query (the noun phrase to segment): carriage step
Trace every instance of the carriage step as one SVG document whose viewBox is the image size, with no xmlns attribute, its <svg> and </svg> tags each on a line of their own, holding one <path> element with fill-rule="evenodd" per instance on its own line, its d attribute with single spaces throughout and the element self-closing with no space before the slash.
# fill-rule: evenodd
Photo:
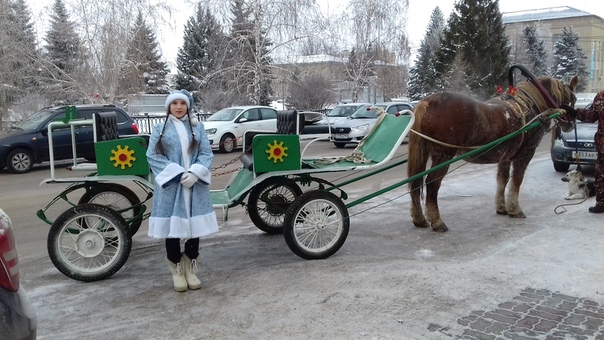
<svg viewBox="0 0 604 340">
<path fill-rule="evenodd" d="M 220 209 L 222 212 L 222 218 L 223 222 L 222 225 L 225 226 L 227 225 L 228 217 L 228 213 L 230 198 L 227 190 L 210 190 L 211 195 L 213 207 L 215 209 Z"/>
</svg>

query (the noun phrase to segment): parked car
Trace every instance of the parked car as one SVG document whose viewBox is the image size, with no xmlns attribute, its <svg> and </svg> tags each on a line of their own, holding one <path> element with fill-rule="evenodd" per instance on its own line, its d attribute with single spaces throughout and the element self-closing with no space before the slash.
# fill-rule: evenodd
<svg viewBox="0 0 604 340">
<path fill-rule="evenodd" d="M 300 111 L 299 114 L 304 114 L 304 126 L 301 133 L 303 135 L 312 136 L 313 138 L 322 137 L 327 137 L 329 134 L 329 126 L 326 119 L 326 114 L 318 112 L 310 111 Z"/>
<path fill-rule="evenodd" d="M 337 121 L 331 128 L 331 135 L 332 141 L 337 148 L 344 148 L 347 143 L 357 143 L 364 138 L 375 124 L 378 116 L 374 107 L 379 107 L 389 114 L 399 114 L 399 112 L 409 114 L 413 107 L 409 103 L 399 102 L 383 102 L 385 103 L 366 104 L 359 107 L 351 116 L 344 120 Z"/>
<path fill-rule="evenodd" d="M 267 106 L 237 106 L 223 109 L 209 116 L 203 123 L 207 134 L 213 149 L 217 149 L 223 153 L 229 153 L 242 146 L 244 133 L 249 130 L 258 131 L 277 132 L 277 110 Z"/>
<path fill-rule="evenodd" d="M 551 157 L 553 164 L 555 170 L 559 172 L 567 172 L 572 164 L 576 164 L 589 165 L 595 165 L 597 156 L 594 140 L 594 135 L 597 129 L 597 123 L 584 123 L 577 121 L 576 128 L 577 137 L 575 140 L 575 131 L 565 132 L 557 131 L 554 143 L 551 149 Z"/>
<path fill-rule="evenodd" d="M 14 236 L 10 219 L 4 211 L 0 208 L 0 339 L 36 339 L 37 331 L 37 320 L 33 306 L 20 283 L 19 260 Z"/>
<path fill-rule="evenodd" d="M 568 132 L 563 132 L 558 129 L 554 130 L 555 138 L 554 142 L 550 151 L 552 161 L 555 170 L 559 172 L 567 172 L 572 164 L 577 164 L 577 159 L 579 164 L 586 165 L 595 165 L 597 157 L 597 152 L 595 147 L 594 136 L 597 129 L 597 123 L 584 123 L 577 120 L 576 127 L 576 139 L 575 136 L 575 130 Z"/>
<path fill-rule="evenodd" d="M 332 109 L 320 120 L 314 123 L 313 124 L 312 133 L 319 133 L 328 135 L 330 131 L 329 126 L 333 126 L 338 121 L 344 120 L 354 113 L 360 106 L 364 105 L 368 105 L 370 103 L 349 103 L 345 104 L 341 104 L 336 106 Z"/>
<path fill-rule="evenodd" d="M 48 124 L 54 121 L 61 120 L 65 115 L 65 106 L 56 106 L 43 109 L 26 119 L 13 125 L 9 132 L 0 133 L 0 169 L 5 168 L 14 173 L 25 173 L 31 170 L 34 164 L 49 161 Z M 93 113 L 106 112 L 116 112 L 119 135 L 129 135 L 138 134 L 138 128 L 130 116 L 122 109 L 113 105 L 76 105 L 78 118 L 92 119 Z M 69 125 L 62 125 L 53 129 L 53 147 L 55 160 L 68 159 L 73 158 L 71 129 Z M 94 141 L 92 124 L 75 126 L 76 146 L 77 156 L 89 159 L 94 159 Z"/>
</svg>

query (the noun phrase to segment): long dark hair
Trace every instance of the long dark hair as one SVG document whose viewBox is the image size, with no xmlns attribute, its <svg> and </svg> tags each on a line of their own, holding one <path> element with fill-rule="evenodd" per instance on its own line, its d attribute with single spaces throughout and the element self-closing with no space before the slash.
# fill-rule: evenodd
<svg viewBox="0 0 604 340">
<path fill-rule="evenodd" d="M 191 122 L 190 111 L 188 107 L 186 115 L 189 122 L 189 126 L 191 134 L 191 142 L 188 149 L 188 154 L 192 154 L 200 142 L 195 138 L 195 134 L 192 127 L 193 125 Z M 165 149 L 162 142 L 162 138 L 170 115 L 170 108 L 168 107 L 164 124 L 157 143 L 155 149 L 156 152 L 160 154 L 165 155 Z"/>
</svg>

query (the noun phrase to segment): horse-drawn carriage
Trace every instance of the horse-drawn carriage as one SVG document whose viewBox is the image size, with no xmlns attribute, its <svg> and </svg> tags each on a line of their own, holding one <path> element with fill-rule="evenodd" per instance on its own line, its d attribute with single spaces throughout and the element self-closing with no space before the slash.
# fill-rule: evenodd
<svg viewBox="0 0 604 340">
<path fill-rule="evenodd" d="M 519 90 L 529 93 L 525 99 L 522 93 L 509 99 L 517 103 L 522 100 L 526 109 L 520 118 L 509 117 L 511 104 L 501 101 L 504 112 L 486 112 L 486 115 L 507 115 L 512 127 L 490 128 L 488 140 L 482 139 L 482 145 L 467 144 L 445 145 L 443 136 L 433 134 L 426 122 L 435 121 L 425 109 L 436 104 L 439 97 L 425 99 L 423 114 L 381 115 L 372 130 L 348 157 L 305 157 L 305 151 L 314 141 L 301 150 L 296 124 L 299 120 L 295 111 L 281 112 L 278 133 L 256 133 L 245 138 L 241 169 L 234 173 L 225 189 L 211 191 L 214 208 L 223 210 L 223 219 L 228 219 L 228 209 L 245 204 L 253 224 L 266 233 L 283 233 L 287 246 L 297 255 L 305 259 L 324 259 L 336 253 L 346 240 L 350 225 L 349 208 L 404 185 L 411 184 L 413 222 L 419 227 L 429 226 L 418 207 L 420 189 L 427 174 L 427 217 L 436 231 L 446 231 L 435 203 L 438 188 L 449 164 L 462 159 L 483 160 L 493 154 L 504 158 L 500 171 L 508 171 L 512 162 L 515 168 L 514 177 L 521 169 L 520 178 L 513 177 L 510 213 L 517 209 L 517 191 L 522 179 L 524 165 L 515 161 L 514 155 L 531 156 L 532 143 L 525 147 L 524 142 L 539 141 L 545 132 L 544 122 L 560 117 L 559 105 L 572 103 L 572 87 L 563 87 L 561 91 L 552 90 L 559 83 L 548 78 L 539 81 L 523 68 L 517 66 L 528 79 L 530 86 L 518 85 Z M 38 211 L 38 216 L 51 225 L 48 237 L 48 250 L 52 263 L 66 276 L 83 281 L 95 281 L 109 277 L 121 268 L 129 256 L 133 236 L 148 216 L 145 203 L 152 199 L 153 181 L 145 156 L 146 144 L 142 137 L 113 138 L 106 132 L 112 130 L 111 117 L 95 116 L 93 123 L 98 134 L 95 138 L 96 164 L 74 164 L 73 168 L 79 167 L 94 171 L 91 175 L 72 178 L 56 178 L 51 158 L 51 177 L 42 183 L 71 183 L 68 187 L 44 208 Z M 342 187 L 408 162 L 409 177 L 348 203 L 348 196 Z M 342 172 L 363 169 L 360 176 L 338 183 L 329 182 L 321 177 L 321 173 Z M 410 160 L 393 161 L 393 156 L 413 126 L 413 132 L 409 142 Z M 61 199 L 72 206 L 51 222 L 44 214 L 50 207 Z M 124 182 L 134 182 L 146 194 L 140 199 Z M 498 174 L 499 183 L 497 194 L 504 191 L 509 175 Z M 469 108 L 482 105 L 465 104 L 469 115 L 481 120 L 484 112 L 470 112 Z M 81 120 L 67 118 L 58 124 L 83 124 Z M 535 100 L 536 92 L 527 89 L 534 87 L 549 99 Z M 85 193 L 75 201 L 67 196 L 82 189 Z M 451 103 L 461 100 L 456 95 L 448 94 Z M 432 169 L 426 169 L 427 158 L 432 157 Z M 513 67 L 510 71 L 510 83 L 513 84 Z M 446 148 L 455 148 L 454 152 L 442 152 Z M 472 138 L 465 138 L 465 143 L 473 143 Z M 573 123 L 565 122 L 565 128 Z M 52 125 L 48 135 L 52 137 Z"/>
</svg>

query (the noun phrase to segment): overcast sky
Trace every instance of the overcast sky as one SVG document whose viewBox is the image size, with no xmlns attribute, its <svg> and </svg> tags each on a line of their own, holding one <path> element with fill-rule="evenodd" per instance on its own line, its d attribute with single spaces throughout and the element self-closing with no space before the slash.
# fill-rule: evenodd
<svg viewBox="0 0 604 340">
<path fill-rule="evenodd" d="M 440 7 L 446 19 L 453 9 L 455 0 L 409 0 L 410 4 L 408 14 L 407 30 L 412 44 L 412 50 L 416 50 L 424 36 L 432 12 L 436 6 Z M 604 18 L 604 6 L 597 0 L 500 0 L 500 10 L 504 13 L 508 12 L 564 6 L 568 6 L 594 14 Z M 162 48 L 163 55 L 168 62 L 175 63 L 178 48 L 182 45 L 183 29 L 187 19 L 182 21 L 182 25 L 174 30 L 167 28 L 158 33 L 158 40 Z M 35 18 L 43 17 L 47 19 L 46 7 L 51 6 L 54 0 L 27 0 Z M 348 3 L 348 0 L 316 0 L 326 12 L 335 13 Z M 172 2 L 171 5 L 185 6 L 186 2 Z M 187 13 L 193 13 L 192 9 L 185 8 Z M 38 30 L 44 23 L 37 23 Z"/>
</svg>

